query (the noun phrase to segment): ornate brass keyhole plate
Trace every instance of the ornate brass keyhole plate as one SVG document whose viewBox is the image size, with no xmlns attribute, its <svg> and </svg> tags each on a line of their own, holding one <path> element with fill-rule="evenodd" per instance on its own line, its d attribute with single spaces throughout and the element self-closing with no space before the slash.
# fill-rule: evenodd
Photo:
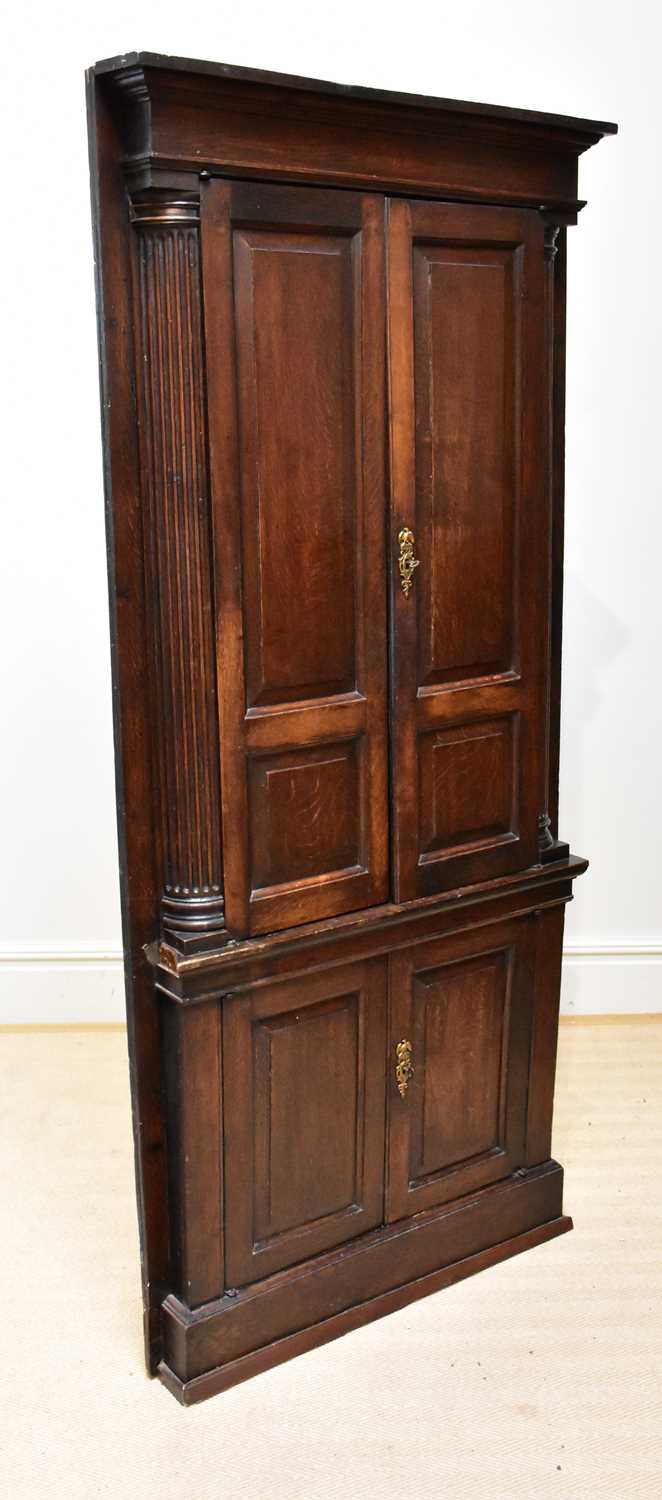
<svg viewBox="0 0 662 1500">
<path fill-rule="evenodd" d="M 420 565 L 414 554 L 415 537 L 413 533 L 407 526 L 400 530 L 398 535 L 399 553 L 398 561 L 401 589 L 407 599 L 412 588 L 414 570 Z"/>
<path fill-rule="evenodd" d="M 402 1039 L 396 1046 L 396 1062 L 395 1073 L 398 1090 L 402 1099 L 406 1095 L 409 1084 L 414 1072 L 412 1057 L 413 1050 L 412 1043 L 407 1039 Z"/>
</svg>

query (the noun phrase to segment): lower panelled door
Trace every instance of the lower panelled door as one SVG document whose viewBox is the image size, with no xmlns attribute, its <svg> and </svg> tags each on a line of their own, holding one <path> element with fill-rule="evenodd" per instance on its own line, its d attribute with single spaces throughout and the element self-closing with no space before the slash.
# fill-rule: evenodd
<svg viewBox="0 0 662 1500">
<path fill-rule="evenodd" d="M 505 1177 L 524 1163 L 529 1063 L 533 1008 L 535 960 L 535 919 L 526 917 L 475 933 L 435 940 L 395 955 L 391 961 L 391 1020 L 387 1220 L 396 1220 L 453 1200 Z"/>
<path fill-rule="evenodd" d="M 226 1281 L 231 1287 L 249 1283 L 347 1241 L 382 1223 L 384 1211 L 384 1164 L 387 961 L 375 959 L 266 985 L 223 999 L 223 1079 L 225 1136 Z"/>
</svg>

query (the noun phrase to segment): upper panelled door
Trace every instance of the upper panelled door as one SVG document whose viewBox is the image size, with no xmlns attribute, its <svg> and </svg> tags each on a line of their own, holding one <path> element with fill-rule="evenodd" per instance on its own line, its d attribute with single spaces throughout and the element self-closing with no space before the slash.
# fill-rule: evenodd
<svg viewBox="0 0 662 1500">
<path fill-rule="evenodd" d="M 214 181 L 203 194 L 202 241 L 212 492 L 217 573 L 218 645 L 226 923 L 236 933 L 267 931 L 360 908 L 386 899 L 388 892 L 384 419 L 385 295 L 383 257 L 383 199 L 367 195 Z"/>
<path fill-rule="evenodd" d="M 537 861 L 537 817 L 544 805 L 545 652 L 548 533 L 544 461 L 543 224 L 536 211 L 390 201 L 388 237 L 388 319 L 391 433 L 393 638 L 394 846 L 396 893 L 401 901 L 501 875 Z"/>
</svg>

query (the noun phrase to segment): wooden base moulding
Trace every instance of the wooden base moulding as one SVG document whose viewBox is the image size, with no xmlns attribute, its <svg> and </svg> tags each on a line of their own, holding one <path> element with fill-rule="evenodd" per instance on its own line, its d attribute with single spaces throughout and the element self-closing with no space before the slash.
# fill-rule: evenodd
<svg viewBox="0 0 662 1500">
<path fill-rule="evenodd" d="M 563 1170 L 552 1160 L 469 1198 L 369 1235 L 334 1253 L 321 1257 L 192 1311 L 171 1295 L 163 1305 L 164 1358 L 156 1373 L 182 1404 L 191 1405 L 467 1277 L 573 1229 L 572 1219 L 562 1212 Z"/>
</svg>

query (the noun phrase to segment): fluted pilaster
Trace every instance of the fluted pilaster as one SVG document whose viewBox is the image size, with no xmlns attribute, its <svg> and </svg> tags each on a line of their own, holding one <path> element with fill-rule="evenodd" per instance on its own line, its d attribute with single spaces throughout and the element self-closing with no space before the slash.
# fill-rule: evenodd
<svg viewBox="0 0 662 1500">
<path fill-rule="evenodd" d="M 198 203 L 194 199 L 153 193 L 132 204 L 132 217 L 137 234 L 138 397 L 148 603 L 154 662 L 154 751 L 158 766 L 163 893 L 161 905 L 163 932 L 190 947 L 223 931 L 223 899 L 219 748 L 215 677 L 215 659 L 202 325 Z"/>
<path fill-rule="evenodd" d="M 546 371 L 545 447 L 546 451 L 545 472 L 548 524 L 548 546 L 547 575 L 545 581 L 547 600 L 547 618 L 545 652 L 546 696 L 544 744 L 544 773 L 545 803 L 538 817 L 538 837 L 540 858 L 543 863 L 568 856 L 568 846 L 554 837 L 550 817 L 551 739 L 552 640 L 553 576 L 552 545 L 554 500 L 555 406 L 555 285 L 557 246 L 560 225 L 546 222 L 544 232 L 544 328 Z"/>
</svg>

